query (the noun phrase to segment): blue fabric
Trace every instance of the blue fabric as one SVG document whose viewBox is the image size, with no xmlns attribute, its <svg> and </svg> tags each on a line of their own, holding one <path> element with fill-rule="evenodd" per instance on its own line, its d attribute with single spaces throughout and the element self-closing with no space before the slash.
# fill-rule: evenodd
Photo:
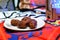
<svg viewBox="0 0 60 40">
<path fill-rule="evenodd" d="M 33 33 L 31 31 L 28 35 L 28 39 L 29 38 L 33 36 Z"/>
<path fill-rule="evenodd" d="M 22 40 L 27 40 L 27 38 L 22 38 Z"/>
<path fill-rule="evenodd" d="M 27 40 L 29 38 L 34 37 L 33 34 L 37 32 L 29 32 L 25 34 L 23 34 L 19 33 L 22 35 L 13 34 L 7 31 L 7 33 L 11 35 L 12 37 L 8 40 L 18 40 L 19 36 L 20 37 L 22 38 L 19 40 Z M 38 36 L 42 35 L 42 31 L 37 31 L 41 33 L 36 36 Z M 29 36 L 26 38 L 25 37 L 25 36 Z M 26 34 L 27 34 L 28 35 L 26 35 Z"/>
<path fill-rule="evenodd" d="M 40 31 L 40 35 L 42 35 L 42 31 Z"/>
<path fill-rule="evenodd" d="M 11 34 L 12 38 L 8 39 L 11 40 L 18 40 L 18 36 L 14 34 Z"/>
</svg>

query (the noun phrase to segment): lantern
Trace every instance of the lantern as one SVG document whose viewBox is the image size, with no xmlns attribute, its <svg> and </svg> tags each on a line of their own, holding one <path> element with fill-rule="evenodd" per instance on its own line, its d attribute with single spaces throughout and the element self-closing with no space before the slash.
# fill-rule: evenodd
<svg viewBox="0 0 60 40">
<path fill-rule="evenodd" d="M 60 0 L 46 0 L 46 17 L 52 20 L 55 20 L 60 19 Z"/>
</svg>

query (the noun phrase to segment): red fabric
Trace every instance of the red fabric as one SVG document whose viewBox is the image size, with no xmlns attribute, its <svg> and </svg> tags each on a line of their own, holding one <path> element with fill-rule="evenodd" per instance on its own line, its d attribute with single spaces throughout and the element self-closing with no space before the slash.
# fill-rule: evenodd
<svg viewBox="0 0 60 40">
<path fill-rule="evenodd" d="M 49 24 L 45 24 L 44 28 L 42 29 L 42 35 L 38 36 L 40 32 L 39 31 L 35 31 L 35 33 L 33 34 L 34 37 L 28 38 L 28 34 L 26 34 L 25 32 L 24 33 L 23 32 L 21 34 L 26 34 L 26 36 L 23 36 L 29 40 L 55 40 L 55 39 L 57 35 L 60 34 L 60 27 L 55 27 L 55 26 Z M 11 36 L 5 32 L 5 29 L 3 28 L 3 23 L 0 23 L 0 34 L 1 36 L 0 36 L 0 40 L 8 40 L 8 38 L 11 38 Z M 22 38 L 21 35 L 18 40 L 21 40 L 21 38 Z M 19 35 L 16 33 L 17 35 Z M 59 39 L 60 40 L 60 38 Z M 20 33 L 19 33 L 20 34 Z"/>
<path fill-rule="evenodd" d="M 47 40 L 54 31 L 56 28 L 59 28 L 49 24 L 45 24 L 44 28 L 42 30 L 42 35 L 39 35 L 40 31 L 35 31 L 35 33 L 33 33 L 33 36 L 35 36 L 27 39 L 29 40 L 37 40 L 37 39 L 40 40 Z M 21 38 L 20 37 L 20 39 L 21 39 Z M 35 38 L 36 38 L 36 39 L 35 39 Z"/>
<path fill-rule="evenodd" d="M 31 3 L 33 3 L 33 2 L 37 4 L 45 5 L 46 4 L 46 0 L 30 0 Z"/>
<path fill-rule="evenodd" d="M 49 24 L 46 24 L 45 27 L 47 28 L 42 29 L 42 33 L 43 32 L 41 36 L 38 37 L 42 38 L 41 37 L 45 39 L 46 40 L 47 40 L 47 39 L 53 31 L 54 31 L 55 27 Z"/>
<path fill-rule="evenodd" d="M 28 38 L 28 40 L 45 40 L 37 37 L 30 37 L 32 38 Z"/>
<path fill-rule="evenodd" d="M 5 32 L 5 28 L 4 30 L 3 25 L 5 23 L 0 23 L 0 40 L 9 40 L 7 39 L 11 37 L 11 36 Z"/>
<path fill-rule="evenodd" d="M 30 0 L 30 3 L 33 4 L 45 5 L 46 5 L 46 0 Z M 31 9 L 38 7 L 36 6 L 30 5 Z M 39 8 L 43 10 L 46 8 L 42 7 L 43 8 Z"/>
<path fill-rule="evenodd" d="M 56 40 L 56 38 L 60 33 L 60 27 L 59 27 L 55 29 L 51 34 L 48 39 L 49 40 Z M 60 40 L 60 38 L 58 39 Z"/>
</svg>

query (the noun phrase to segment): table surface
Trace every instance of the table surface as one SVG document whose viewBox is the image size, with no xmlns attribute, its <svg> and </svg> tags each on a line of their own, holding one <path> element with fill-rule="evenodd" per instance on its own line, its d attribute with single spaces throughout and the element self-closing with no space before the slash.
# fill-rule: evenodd
<svg viewBox="0 0 60 40">
<path fill-rule="evenodd" d="M 40 29 L 35 31 L 28 31 L 28 32 L 16 32 L 16 31 L 11 31 L 5 28 L 5 29 L 3 24 L 4 24 L 4 22 L 2 22 L 0 23 L 0 32 L 1 32 L 2 29 L 2 32 L 4 32 L 4 33 L 2 33 L 2 34 L 6 34 L 1 37 L 1 38 L 4 38 L 4 40 L 7 38 L 7 40 L 47 40 L 49 38 L 50 34 L 52 34 L 52 32 L 54 32 L 55 29 L 58 28 L 59 28 L 50 24 L 47 24 L 46 22 L 43 28 Z M 5 36 L 7 37 L 5 38 Z M 1 36 L 1 33 L 0 33 Z M 43 17 L 44 18 L 44 17 Z M 60 28 L 60 27 L 59 27 Z M 35 39 L 34 39 L 35 38 Z"/>
<path fill-rule="evenodd" d="M 50 35 L 49 34 L 51 34 L 55 30 L 55 28 L 58 28 L 58 27 L 55 27 L 55 26 L 46 23 L 45 26 L 39 30 L 36 31 L 29 31 L 29 32 L 16 32 L 16 31 L 10 31 L 10 30 L 8 30 L 6 28 L 4 28 L 5 31 L 6 32 L 6 34 L 9 34 L 11 36 L 10 38 L 8 37 L 9 39 L 8 40 L 34 40 L 34 38 L 36 38 L 36 40 L 40 40 L 41 39 L 41 40 L 47 40 Z M 3 25 L 2 25 L 3 23 L 0 23 L 0 27 L 3 27 Z M 59 28 L 60 28 L 60 27 Z"/>
</svg>

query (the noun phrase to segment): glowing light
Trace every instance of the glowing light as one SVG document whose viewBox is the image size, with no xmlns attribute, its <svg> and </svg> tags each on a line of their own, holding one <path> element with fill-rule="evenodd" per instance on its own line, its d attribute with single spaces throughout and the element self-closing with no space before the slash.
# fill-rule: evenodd
<svg viewBox="0 0 60 40">
<path fill-rule="evenodd" d="M 52 8 L 60 8 L 60 0 L 53 0 L 52 3 Z"/>
</svg>

